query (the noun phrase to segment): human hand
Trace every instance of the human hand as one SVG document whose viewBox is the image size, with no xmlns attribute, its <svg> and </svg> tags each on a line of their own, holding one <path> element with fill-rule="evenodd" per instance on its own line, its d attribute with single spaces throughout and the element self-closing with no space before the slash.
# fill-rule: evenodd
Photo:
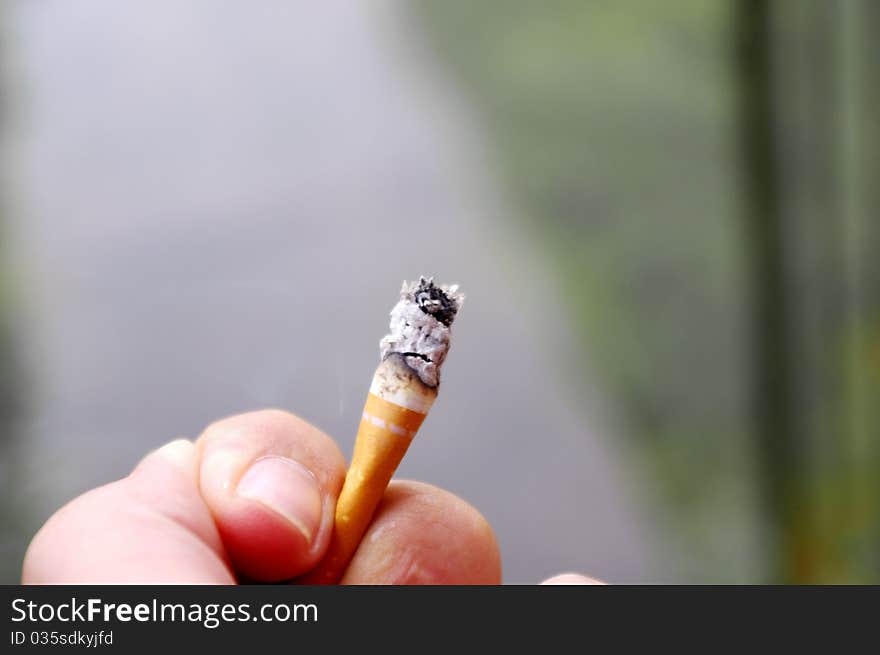
<svg viewBox="0 0 880 655">
<path fill-rule="evenodd" d="M 267 410 L 227 418 L 209 426 L 194 443 L 180 438 L 147 455 L 128 477 L 82 494 L 53 515 L 34 537 L 24 560 L 23 582 L 27 584 L 127 583 L 232 584 L 242 580 L 276 582 L 293 580 L 319 563 L 330 542 L 335 504 L 345 475 L 345 460 L 333 441 L 308 423 L 283 411 Z M 347 584 L 499 584 L 501 577 L 500 554 L 491 528 L 478 511 L 453 494 L 424 483 L 393 481 L 341 582 Z M 568 575 L 548 580 L 557 583 L 590 583 L 588 578 Z"/>
</svg>

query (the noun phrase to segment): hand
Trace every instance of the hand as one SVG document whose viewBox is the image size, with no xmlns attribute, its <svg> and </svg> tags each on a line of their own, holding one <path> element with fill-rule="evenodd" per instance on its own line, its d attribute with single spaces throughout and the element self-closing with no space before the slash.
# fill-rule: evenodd
<svg viewBox="0 0 880 655">
<path fill-rule="evenodd" d="M 292 580 L 317 564 L 326 551 L 331 535 L 335 503 L 345 475 L 344 459 L 334 442 L 314 427 L 286 412 L 268 410 L 235 416 L 210 425 L 195 443 L 180 438 L 146 456 L 129 476 L 78 497 L 53 515 L 35 536 L 24 559 L 23 582 L 27 584 L 128 583 L 233 584 L 240 580 L 275 582 Z M 500 584 L 501 568 L 498 547 L 490 526 L 474 508 L 450 493 L 423 483 L 396 481 L 391 484 L 341 583 L 355 584 Z M 558 576 L 549 583 L 591 582 L 580 576 Z"/>
</svg>

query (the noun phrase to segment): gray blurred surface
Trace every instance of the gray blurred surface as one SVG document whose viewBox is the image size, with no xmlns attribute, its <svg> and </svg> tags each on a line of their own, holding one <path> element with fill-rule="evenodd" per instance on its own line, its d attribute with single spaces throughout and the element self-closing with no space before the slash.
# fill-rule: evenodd
<svg viewBox="0 0 880 655">
<path fill-rule="evenodd" d="M 402 466 L 401 475 L 443 485 L 476 505 L 493 524 L 502 547 L 506 582 L 532 582 L 557 571 L 577 569 L 620 582 L 644 579 L 651 539 L 633 502 L 634 487 L 595 406 L 564 375 L 571 344 L 559 302 L 538 251 L 516 227 L 492 178 L 474 122 L 398 6 L 375 2 L 247 3 L 94 1 L 19 2 L 10 7 L 22 120 L 16 176 L 19 206 L 12 219 L 27 298 L 26 360 L 37 385 L 25 426 L 21 497 L 35 526 L 69 497 L 126 473 L 144 452 L 178 435 L 194 436 L 217 416 L 267 406 L 290 408 L 333 435 L 347 454 L 400 281 L 423 272 L 462 285 L 469 297 L 458 322 L 439 400 Z"/>
</svg>

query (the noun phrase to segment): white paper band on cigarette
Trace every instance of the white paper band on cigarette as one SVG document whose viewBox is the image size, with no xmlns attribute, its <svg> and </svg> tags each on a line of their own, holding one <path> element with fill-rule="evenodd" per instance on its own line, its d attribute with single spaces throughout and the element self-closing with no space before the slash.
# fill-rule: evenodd
<svg viewBox="0 0 880 655">
<path fill-rule="evenodd" d="M 406 429 L 394 423 L 390 423 L 376 416 L 370 414 L 364 411 L 362 415 L 363 419 L 380 428 L 387 429 L 394 434 L 401 436 L 407 436 L 411 438 L 415 436 L 415 432 Z"/>
<path fill-rule="evenodd" d="M 382 399 L 410 410 L 424 414 L 428 413 L 435 399 L 435 395 L 425 395 L 420 393 L 412 386 L 393 386 L 389 385 L 380 377 L 380 373 L 378 372 L 373 378 L 370 389 L 370 392 Z"/>
</svg>

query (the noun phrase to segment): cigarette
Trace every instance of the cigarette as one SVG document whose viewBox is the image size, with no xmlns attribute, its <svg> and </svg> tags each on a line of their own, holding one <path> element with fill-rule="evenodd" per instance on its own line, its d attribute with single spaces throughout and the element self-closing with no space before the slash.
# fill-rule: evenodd
<svg viewBox="0 0 880 655">
<path fill-rule="evenodd" d="M 420 277 L 419 282 L 403 282 L 399 301 L 391 311 L 390 333 L 380 341 L 381 360 L 374 374 L 357 433 L 352 460 L 337 502 L 332 540 L 327 554 L 319 564 L 300 581 L 308 584 L 332 584 L 338 582 L 354 554 L 393 475 L 436 398 L 440 381 L 440 370 L 450 347 L 450 328 L 464 299 L 457 286 L 435 285 L 432 278 Z"/>
</svg>

